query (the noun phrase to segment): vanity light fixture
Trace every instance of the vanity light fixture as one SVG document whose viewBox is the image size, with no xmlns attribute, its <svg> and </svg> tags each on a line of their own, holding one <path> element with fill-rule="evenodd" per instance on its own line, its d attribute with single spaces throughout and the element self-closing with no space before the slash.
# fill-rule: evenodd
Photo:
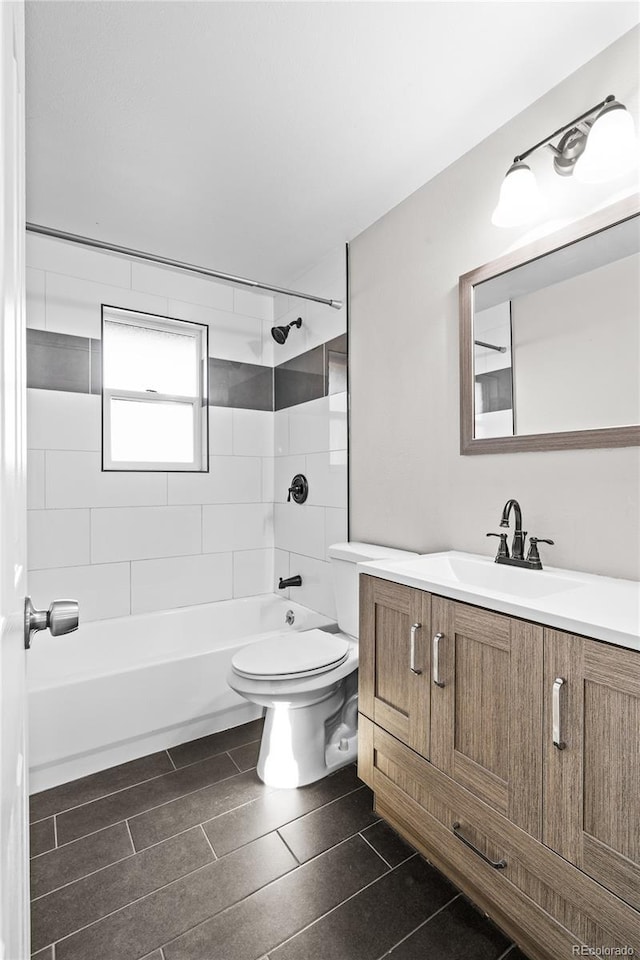
<svg viewBox="0 0 640 960">
<path fill-rule="evenodd" d="M 554 171 L 561 176 L 570 176 L 575 173 L 576 180 L 586 183 L 604 182 L 621 176 L 631 171 L 638 162 L 638 147 L 632 118 L 625 107 L 610 94 L 606 99 L 515 157 L 502 183 L 498 203 L 492 215 L 492 223 L 497 226 L 510 227 L 522 225 L 530 222 L 546 210 L 546 202 L 539 190 L 535 176 L 525 160 L 538 149 L 546 145 L 553 154 Z M 560 138 L 555 145 L 551 141 Z"/>
</svg>

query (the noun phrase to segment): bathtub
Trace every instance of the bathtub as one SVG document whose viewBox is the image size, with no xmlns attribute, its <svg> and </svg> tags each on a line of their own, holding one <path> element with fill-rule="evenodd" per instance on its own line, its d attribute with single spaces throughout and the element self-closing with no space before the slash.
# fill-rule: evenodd
<svg viewBox="0 0 640 960">
<path fill-rule="evenodd" d="M 76 633 L 56 638 L 43 633 L 36 636 L 28 658 L 30 789 L 31 794 L 111 766 L 255 719 L 262 712 L 229 689 L 225 679 L 235 649 L 280 632 L 326 626 L 333 621 L 291 601 L 271 594 L 82 624 Z M 293 625 L 286 624 L 285 615 L 290 609 L 296 616 Z"/>
</svg>

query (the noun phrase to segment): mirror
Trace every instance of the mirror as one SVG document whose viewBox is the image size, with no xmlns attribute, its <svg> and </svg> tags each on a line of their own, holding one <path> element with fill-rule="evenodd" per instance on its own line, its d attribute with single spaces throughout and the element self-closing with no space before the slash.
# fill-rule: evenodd
<svg viewBox="0 0 640 960">
<path fill-rule="evenodd" d="M 460 277 L 461 450 L 462 454 L 635 445 L 640 443 L 640 208 L 637 197 L 628 198 L 568 228 Z"/>
</svg>

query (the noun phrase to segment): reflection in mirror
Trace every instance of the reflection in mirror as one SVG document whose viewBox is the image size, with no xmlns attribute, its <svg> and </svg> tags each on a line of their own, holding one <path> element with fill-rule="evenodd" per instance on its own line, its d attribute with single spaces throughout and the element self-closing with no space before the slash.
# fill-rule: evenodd
<svg viewBox="0 0 640 960">
<path fill-rule="evenodd" d="M 617 445 L 638 442 L 640 418 L 640 216 L 627 201 L 617 209 L 627 213 L 608 222 L 603 212 L 557 235 L 557 249 L 552 236 L 460 278 L 461 308 L 462 452 L 488 452 L 500 449 L 562 449 L 562 433 L 571 446 Z"/>
</svg>

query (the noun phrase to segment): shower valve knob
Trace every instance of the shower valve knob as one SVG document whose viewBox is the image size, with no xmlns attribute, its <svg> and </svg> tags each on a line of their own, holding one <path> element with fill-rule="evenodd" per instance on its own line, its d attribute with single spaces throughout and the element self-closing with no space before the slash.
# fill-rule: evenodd
<svg viewBox="0 0 640 960">
<path fill-rule="evenodd" d="M 300 504 L 304 503 L 308 497 L 309 487 L 307 479 L 304 475 L 300 474 L 294 476 L 288 489 L 287 503 L 293 499 L 295 503 Z"/>
</svg>

